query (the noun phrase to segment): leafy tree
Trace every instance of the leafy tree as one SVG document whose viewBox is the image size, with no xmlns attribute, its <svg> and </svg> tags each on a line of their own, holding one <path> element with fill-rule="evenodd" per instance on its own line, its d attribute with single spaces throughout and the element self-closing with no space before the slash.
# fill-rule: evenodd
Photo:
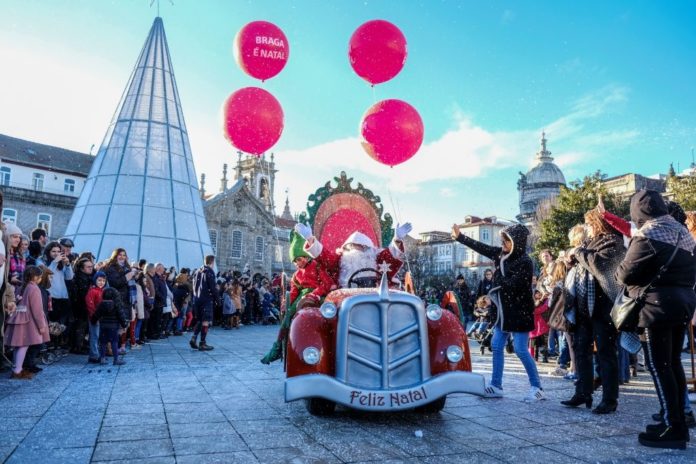
<svg viewBox="0 0 696 464">
<path fill-rule="evenodd" d="M 606 176 L 599 171 L 581 180 L 572 181 L 569 187 L 561 187 L 560 194 L 552 205 L 545 205 L 548 209 L 539 223 L 538 237 L 534 247 L 534 254 L 538 256 L 539 252 L 544 249 L 550 249 L 556 256 L 559 251 L 569 248 L 567 234 L 574 225 L 584 223 L 584 213 L 596 207 L 600 196 L 603 200 L 606 210 L 622 217 L 629 215 L 629 205 L 617 195 L 608 193 L 602 183 Z"/>
<path fill-rule="evenodd" d="M 696 210 L 696 169 L 694 169 L 690 175 L 682 176 L 669 176 L 667 182 L 667 191 L 673 194 L 674 200 L 682 206 L 686 210 Z"/>
</svg>

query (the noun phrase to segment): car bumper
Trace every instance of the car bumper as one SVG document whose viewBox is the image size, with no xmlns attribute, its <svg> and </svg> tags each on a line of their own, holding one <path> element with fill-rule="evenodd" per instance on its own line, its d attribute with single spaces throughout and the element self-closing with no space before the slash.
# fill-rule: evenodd
<svg viewBox="0 0 696 464">
<path fill-rule="evenodd" d="M 370 411 L 391 411 L 409 409 L 424 405 L 451 393 L 467 393 L 479 396 L 485 396 L 485 381 L 482 375 L 469 372 L 449 372 L 434 376 L 422 383 L 408 388 L 389 390 L 372 390 L 351 386 L 340 382 L 333 377 L 321 374 L 311 374 L 288 378 L 285 382 L 285 401 L 289 402 L 305 398 L 323 398 L 354 409 Z"/>
</svg>

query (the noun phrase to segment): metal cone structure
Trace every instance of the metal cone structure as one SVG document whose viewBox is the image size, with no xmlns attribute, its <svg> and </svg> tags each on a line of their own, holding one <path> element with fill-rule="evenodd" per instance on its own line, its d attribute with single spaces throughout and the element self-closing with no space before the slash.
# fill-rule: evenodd
<svg viewBox="0 0 696 464">
<path fill-rule="evenodd" d="M 197 183 L 197 178 L 164 30 L 162 18 L 156 17 L 98 153 L 67 228 L 66 235 L 75 241 L 75 251 L 91 251 L 101 260 L 109 257 L 115 248 L 124 248 L 131 260 L 140 258 L 178 267 L 200 267 L 206 254 L 213 254 Z"/>
</svg>

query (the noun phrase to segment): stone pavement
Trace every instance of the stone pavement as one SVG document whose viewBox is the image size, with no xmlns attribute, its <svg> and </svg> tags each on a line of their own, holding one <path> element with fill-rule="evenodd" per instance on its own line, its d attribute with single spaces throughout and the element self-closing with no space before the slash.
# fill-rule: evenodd
<svg viewBox="0 0 696 464">
<path fill-rule="evenodd" d="M 120 368 L 87 366 L 84 357 L 70 356 L 47 368 L 32 381 L 11 381 L 4 375 L 0 382 L 0 460 L 10 463 L 64 463 L 111 462 L 166 463 L 338 462 L 425 463 L 500 462 L 599 462 L 696 463 L 696 434 L 686 452 L 657 450 L 639 446 L 635 437 L 658 407 L 649 376 L 644 373 L 621 389 L 619 412 L 597 418 L 584 409 L 568 410 L 557 403 L 571 394 L 571 382 L 546 376 L 542 379 L 550 401 L 529 405 L 520 401 L 527 389 L 526 377 L 513 355 L 505 357 L 508 367 L 505 377 L 506 399 L 487 400 L 465 395 L 451 395 L 443 412 L 427 416 L 413 413 L 369 414 L 340 409 L 330 419 L 309 416 L 302 402 L 284 403 L 282 365 L 263 366 L 258 361 L 275 337 L 276 327 L 250 326 L 234 331 L 212 330 L 208 340 L 216 349 L 206 354 L 189 349 L 187 337 L 170 337 L 127 355 L 128 364 Z M 475 371 L 490 374 L 490 355 L 475 355 Z M 542 373 L 552 366 L 542 365 Z"/>
</svg>

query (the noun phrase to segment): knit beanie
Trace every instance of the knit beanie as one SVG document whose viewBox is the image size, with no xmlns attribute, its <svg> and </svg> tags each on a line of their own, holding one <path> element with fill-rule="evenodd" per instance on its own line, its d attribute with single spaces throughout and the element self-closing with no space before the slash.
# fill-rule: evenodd
<svg viewBox="0 0 696 464">
<path fill-rule="evenodd" d="M 12 235 L 22 235 L 22 232 L 20 228 L 13 222 L 5 222 L 5 233 L 8 237 Z"/>
<path fill-rule="evenodd" d="M 102 271 L 98 271 L 94 274 L 93 278 L 93 282 L 96 286 L 96 282 L 98 278 L 104 278 L 105 280 L 107 279 L 106 274 Z"/>
</svg>

